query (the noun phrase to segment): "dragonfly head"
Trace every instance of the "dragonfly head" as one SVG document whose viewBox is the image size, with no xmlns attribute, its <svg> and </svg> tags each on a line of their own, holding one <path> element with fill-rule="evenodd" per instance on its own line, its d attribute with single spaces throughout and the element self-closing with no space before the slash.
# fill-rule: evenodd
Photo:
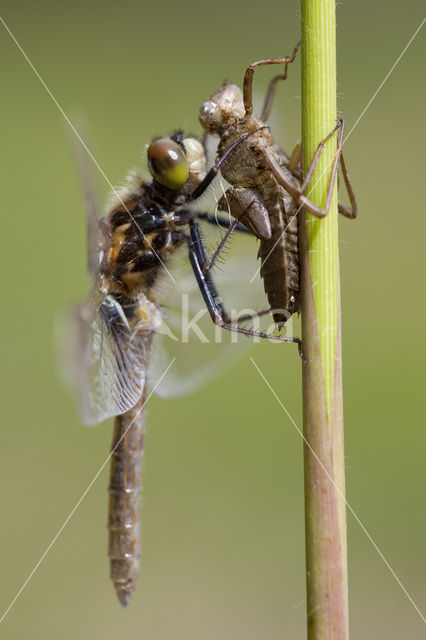
<svg viewBox="0 0 426 640">
<path fill-rule="evenodd" d="M 194 138 L 184 138 L 180 131 L 179 133 L 171 137 L 160 138 L 153 141 L 147 148 L 148 164 L 151 175 L 162 185 L 173 191 L 178 191 L 183 187 L 189 178 L 198 183 L 205 177 L 206 171 L 206 161 L 204 149 L 200 141 Z"/>
<path fill-rule="evenodd" d="M 185 151 L 172 137 L 165 137 L 154 140 L 147 148 L 148 164 L 149 170 L 154 179 L 167 188 L 173 190 L 178 190 L 182 188 L 186 182 L 189 176 L 189 166 Z"/>
</svg>

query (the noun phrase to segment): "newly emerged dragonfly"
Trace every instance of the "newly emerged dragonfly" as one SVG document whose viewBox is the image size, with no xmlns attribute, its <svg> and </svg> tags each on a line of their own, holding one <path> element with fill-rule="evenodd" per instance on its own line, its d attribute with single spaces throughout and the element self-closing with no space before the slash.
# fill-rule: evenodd
<svg viewBox="0 0 426 640">
<path fill-rule="evenodd" d="M 228 211 L 235 219 L 218 248 L 205 268 L 207 274 L 230 235 L 241 221 L 260 239 L 259 255 L 261 262 L 260 272 L 275 322 L 279 326 L 284 325 L 291 315 L 299 310 L 300 276 L 298 237 L 298 214 L 301 209 L 319 217 L 324 217 L 329 210 L 339 161 L 351 204 L 351 208 L 339 203 L 339 212 L 353 219 L 356 215 L 356 203 L 342 154 L 343 120 L 339 118 L 338 125 L 319 143 L 305 176 L 301 170 L 301 145 L 299 141 L 291 155 L 286 154 L 275 141 L 269 128 L 264 126 L 270 112 L 277 82 L 287 78 L 288 65 L 294 61 L 301 42 L 298 42 L 291 56 L 282 58 L 261 60 L 248 65 L 244 76 L 243 91 L 237 86 L 226 82 L 200 106 L 199 120 L 206 133 L 219 135 L 218 157 L 223 156 L 234 143 L 251 132 L 258 131 L 235 148 L 235 153 L 224 161 L 221 167 L 221 174 L 231 185 L 218 203 L 219 210 Z M 321 208 L 308 199 L 305 194 L 325 143 L 338 131 L 337 149 L 331 169 L 325 205 Z M 284 72 L 274 77 L 270 83 L 260 118 L 253 114 L 252 86 L 254 70 L 260 65 L 284 65 Z"/>
<path fill-rule="evenodd" d="M 135 175 L 130 185 L 117 193 L 104 218 L 98 219 L 90 184 L 80 157 L 80 165 L 85 194 L 89 242 L 88 265 L 94 281 L 88 300 L 76 309 L 74 315 L 74 336 L 70 343 L 73 354 L 73 381 L 82 400 L 83 419 L 90 425 L 115 416 L 109 492 L 109 555 L 111 563 L 111 576 L 120 602 L 126 606 L 134 589 L 140 561 L 139 499 L 144 432 L 144 411 L 148 385 L 157 388 L 172 362 L 158 355 L 159 349 L 155 349 L 156 374 L 150 374 L 150 356 L 153 345 L 161 334 L 165 310 L 161 306 L 158 287 L 161 276 L 170 275 L 167 266 L 179 247 L 186 247 L 195 282 L 214 325 L 242 334 L 300 343 L 298 339 L 248 329 L 238 323 L 253 316 L 244 314 L 233 322 L 225 310 L 212 276 L 203 272 L 207 260 L 199 228 L 199 221 L 218 223 L 210 214 L 191 209 L 189 204 L 201 196 L 217 174 L 222 163 L 252 132 L 237 140 L 206 174 L 204 147 L 195 138 L 186 138 L 179 132 L 169 137 L 154 140 L 147 149 L 149 168 L 152 178 L 149 182 Z M 213 363 L 207 360 L 201 368 L 211 368 Z M 221 226 L 230 227 L 227 220 L 219 219 Z M 180 282 L 173 280 L 173 288 L 178 289 Z M 238 225 L 239 230 L 248 231 L 243 225 Z M 194 372 L 201 379 L 204 373 Z M 177 387 L 186 386 L 177 380 Z"/>
</svg>

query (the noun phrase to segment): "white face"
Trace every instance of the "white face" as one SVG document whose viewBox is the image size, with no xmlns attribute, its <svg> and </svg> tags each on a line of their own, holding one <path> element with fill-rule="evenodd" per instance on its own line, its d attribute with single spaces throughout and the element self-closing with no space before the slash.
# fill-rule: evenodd
<svg viewBox="0 0 426 640">
<path fill-rule="evenodd" d="M 182 145 L 184 145 L 189 168 L 189 176 L 201 183 L 206 174 L 206 159 L 203 146 L 200 141 L 194 138 L 185 138 Z"/>
<path fill-rule="evenodd" d="M 229 125 L 230 121 L 244 118 L 245 112 L 242 93 L 238 86 L 230 84 L 222 87 L 217 91 L 211 95 L 209 99 L 201 105 L 199 113 L 199 119 L 202 126 L 208 133 L 218 133 L 222 129 Z"/>
</svg>

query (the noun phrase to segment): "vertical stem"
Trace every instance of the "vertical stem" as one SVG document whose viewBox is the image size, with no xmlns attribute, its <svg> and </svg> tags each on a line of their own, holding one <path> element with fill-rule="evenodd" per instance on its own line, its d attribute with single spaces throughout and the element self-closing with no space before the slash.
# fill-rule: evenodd
<svg viewBox="0 0 426 640">
<path fill-rule="evenodd" d="M 348 623 L 347 561 L 344 465 L 341 346 L 340 298 L 337 211 L 337 195 L 335 191 L 330 210 L 326 218 L 320 220 L 308 214 L 301 217 L 302 313 L 303 350 L 306 360 L 303 365 L 303 393 L 304 433 L 307 443 L 304 448 L 305 480 L 305 514 L 307 581 L 307 615 L 309 640 L 348 640 Z M 302 131 L 304 167 L 305 172 L 319 142 L 332 130 L 336 123 L 335 0 L 302 0 Z M 309 197 L 320 206 L 324 205 L 331 165 L 336 148 L 336 135 L 326 145 L 312 180 Z"/>
</svg>

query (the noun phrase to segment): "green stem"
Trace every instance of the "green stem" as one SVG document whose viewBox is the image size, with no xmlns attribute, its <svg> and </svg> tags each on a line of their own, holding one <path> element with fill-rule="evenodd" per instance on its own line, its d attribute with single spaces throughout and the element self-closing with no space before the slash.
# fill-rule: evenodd
<svg viewBox="0 0 426 640">
<path fill-rule="evenodd" d="M 301 219 L 302 301 L 302 323 L 303 349 L 306 360 L 303 365 L 303 388 L 304 434 L 307 443 L 304 447 L 308 640 L 347 640 L 349 636 L 347 583 L 346 532 L 343 425 L 340 302 L 337 208 L 337 194 L 335 190 L 330 211 L 325 218 L 320 220 L 308 214 Z M 302 0 L 302 131 L 304 166 L 305 172 L 319 142 L 335 127 L 336 118 L 335 0 Z M 312 179 L 309 196 L 317 205 L 324 206 L 326 192 L 337 139 L 334 135 L 326 145 Z"/>
</svg>

